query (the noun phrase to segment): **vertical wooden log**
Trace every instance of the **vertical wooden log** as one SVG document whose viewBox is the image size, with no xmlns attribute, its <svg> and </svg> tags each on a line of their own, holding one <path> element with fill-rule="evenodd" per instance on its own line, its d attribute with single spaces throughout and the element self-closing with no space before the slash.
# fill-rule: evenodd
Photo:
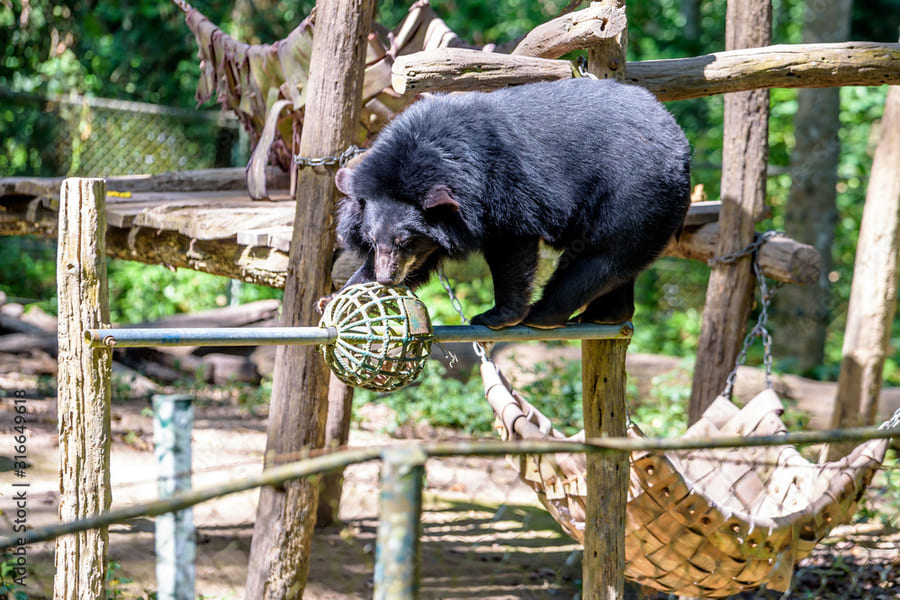
<svg viewBox="0 0 900 600">
<path fill-rule="evenodd" d="M 588 71 L 598 78 L 607 78 L 624 79 L 626 70 L 626 61 L 627 35 L 626 4 L 624 0 L 602 0 L 596 4 L 608 4 L 610 15 L 621 15 L 621 19 L 611 17 L 609 22 L 624 25 L 619 32 L 588 49 Z"/>
<path fill-rule="evenodd" d="M 379 522 L 376 541 L 376 555 L 374 600 L 416 600 L 419 595 L 419 554 L 422 501 L 422 488 L 424 479 L 426 454 L 418 447 L 387 447 L 382 455 L 381 488 L 379 506 Z"/>
<path fill-rule="evenodd" d="M 583 599 L 588 600 L 611 600 L 624 598 L 625 536 L 625 511 L 630 468 L 627 453 L 588 453 L 587 458 L 587 493 L 583 569 Z M 583 404 L 585 433 L 587 438 L 624 436 L 626 431 L 625 392 L 625 359 L 628 339 L 582 341 Z"/>
<path fill-rule="evenodd" d="M 625 514 L 629 476 L 629 462 L 627 453 L 588 453 L 586 461 L 586 479 L 588 490 L 586 505 L 585 538 L 583 560 L 583 599 L 588 600 L 620 600 L 624 597 L 625 537 Z M 625 357 L 628 340 L 582 340 L 583 418 L 586 438 L 624 436 L 626 432 L 625 387 Z M 625 75 L 627 26 L 618 35 L 589 50 L 588 71 L 596 77 L 623 79 Z M 605 0 L 618 11 L 625 12 L 625 1 Z M 623 13 L 622 22 L 627 22 Z"/>
<path fill-rule="evenodd" d="M 109 457 L 110 445 L 111 350 L 106 348 L 94 349 L 85 342 L 84 330 L 109 326 L 109 313 L 105 250 L 106 215 L 105 210 L 105 182 L 100 179 L 69 178 L 63 181 L 60 193 L 58 259 L 57 263 L 59 367 L 58 374 L 58 415 L 60 494 L 58 516 L 62 523 L 97 515 L 108 510 L 111 502 Z M 108 564 L 108 528 L 101 528 L 61 537 L 56 540 L 54 600 L 105 599 L 105 580 Z"/>
<path fill-rule="evenodd" d="M 768 89 L 725 94 L 723 157 L 721 188 L 722 205 L 719 218 L 720 233 L 716 253 L 720 256 L 741 250 L 753 240 L 755 219 L 764 209 L 768 147 Z M 723 389 L 728 373 L 732 370 L 744 336 L 755 287 L 750 258 L 746 257 L 731 264 L 718 264 L 712 271 L 708 285 L 689 408 L 689 420 L 692 424 Z M 771 42 L 771 0 L 730 0 L 727 5 L 726 50 L 765 46 Z"/>
<path fill-rule="evenodd" d="M 328 403 L 328 410 L 326 422 L 325 443 L 325 448 L 335 448 L 346 445 L 348 440 L 354 388 L 342 382 L 332 374 L 329 382 Z M 338 519 L 343 479 L 343 469 L 322 475 L 316 523 L 317 527 L 324 527 L 333 523 Z"/>
<path fill-rule="evenodd" d="M 364 62 L 374 0 L 319 0 L 316 9 L 316 33 L 313 44 L 303 129 L 298 154 L 308 158 L 336 156 L 353 143 L 360 109 Z M 256 599 L 301 598 L 305 586 L 310 564 L 309 549 L 315 521 L 319 481 L 313 479 L 290 482 L 279 488 L 261 488 L 250 556 L 246 597 Z M 333 180 L 336 166 L 299 169 L 297 205 L 283 303 L 282 321 L 284 325 L 313 325 L 317 324 L 316 301 L 331 291 L 330 267 L 335 238 L 333 219 L 337 193 Z M 328 370 L 313 346 L 280 346 L 277 350 L 267 433 L 266 466 L 299 457 L 304 449 L 323 446 L 327 403 Z"/>
<path fill-rule="evenodd" d="M 873 424 L 876 416 L 878 400 L 882 384 L 882 375 L 893 319 L 897 309 L 898 275 L 900 268 L 900 160 L 900 86 L 889 87 L 881 129 L 881 137 L 878 143 L 872 165 L 856 253 L 837 396 L 832 417 L 832 427 L 839 428 Z M 849 451 L 849 445 L 833 445 L 829 451 L 829 460 L 834 460 Z"/>
</svg>

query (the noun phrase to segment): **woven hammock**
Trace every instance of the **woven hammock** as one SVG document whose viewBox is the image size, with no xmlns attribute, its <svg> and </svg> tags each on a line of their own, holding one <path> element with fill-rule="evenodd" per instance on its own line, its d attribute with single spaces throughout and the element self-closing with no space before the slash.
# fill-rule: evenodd
<svg viewBox="0 0 900 600">
<path fill-rule="evenodd" d="M 631 453 L 631 469 L 626 512 L 625 576 L 641 585 L 674 594 L 710 598 L 725 597 L 766 584 L 768 588 L 784 592 L 789 587 L 794 565 L 837 525 L 849 521 L 865 489 L 886 454 L 888 439 L 865 441 L 842 460 L 825 464 L 810 463 L 793 446 Z M 548 511 L 577 542 L 584 543 L 586 484 L 585 454 L 553 454 L 510 457 L 522 480 L 532 488 Z M 767 389 L 740 409 L 724 397 L 718 397 L 699 421 L 687 430 L 685 438 L 775 435 L 787 432 L 780 418 L 784 408 L 774 391 Z M 498 430 L 503 439 L 569 439 L 583 442 L 583 433 L 569 438 L 554 430 L 549 420 L 510 387 L 492 362 L 481 363 L 485 393 L 498 418 Z M 643 437 L 635 427 L 630 427 L 629 437 Z"/>
</svg>

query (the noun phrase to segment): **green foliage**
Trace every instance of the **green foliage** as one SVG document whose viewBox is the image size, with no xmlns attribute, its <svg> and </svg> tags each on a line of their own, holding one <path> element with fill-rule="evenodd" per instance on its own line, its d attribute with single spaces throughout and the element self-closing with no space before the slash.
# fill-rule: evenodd
<svg viewBox="0 0 900 600">
<path fill-rule="evenodd" d="M 42 307 L 55 313 L 56 281 L 55 267 L 56 263 L 56 249 L 54 244 L 38 238 L 24 237 L 0 237 L 0 290 L 8 296 L 10 300 L 23 303 L 44 302 Z M 48 306 L 50 298 L 53 298 L 53 306 Z"/>
<path fill-rule="evenodd" d="M 355 404 L 359 405 L 368 402 L 375 402 L 388 406 L 396 412 L 395 421 L 388 426 L 388 431 L 393 432 L 399 427 L 407 423 L 427 422 L 434 426 L 441 426 L 461 429 L 469 433 L 490 431 L 493 417 L 490 407 L 484 400 L 480 382 L 477 377 L 469 377 L 464 381 L 448 376 L 447 370 L 442 364 L 431 360 L 417 382 L 412 385 L 390 394 L 380 394 L 364 390 L 356 391 Z"/>
<path fill-rule="evenodd" d="M 27 581 L 27 576 L 23 578 L 21 574 L 16 572 L 17 564 L 17 558 L 12 554 L 7 554 L 0 555 L 0 598 L 7 598 L 10 600 L 27 600 L 29 596 L 22 586 L 15 582 L 18 577 Z"/>
<path fill-rule="evenodd" d="M 192 312 L 224 306 L 230 302 L 230 279 L 183 269 L 171 271 L 159 266 L 152 266 L 130 261 L 112 261 L 108 263 L 110 287 L 110 310 L 112 322 L 133 323 L 157 319 L 175 314 Z M 240 284 L 239 303 L 280 296 L 282 291 L 249 284 Z"/>
</svg>

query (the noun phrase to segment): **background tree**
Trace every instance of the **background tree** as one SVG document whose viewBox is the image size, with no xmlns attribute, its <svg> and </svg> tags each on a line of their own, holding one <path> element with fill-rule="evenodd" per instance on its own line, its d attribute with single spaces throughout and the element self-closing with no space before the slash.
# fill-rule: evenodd
<svg viewBox="0 0 900 600">
<path fill-rule="evenodd" d="M 808 373 L 823 362 L 827 328 L 830 321 L 831 291 L 828 277 L 833 264 L 832 252 L 837 216 L 837 172 L 840 154 L 840 88 L 835 88 L 799 89 L 794 126 L 795 145 L 791 158 L 791 188 L 784 214 L 784 229 L 789 237 L 813 245 L 823 257 L 823 267 L 818 284 L 809 286 L 789 286 L 779 292 L 773 304 L 773 322 L 779 333 L 774 339 L 774 351 L 781 359 L 783 365 L 799 372 Z M 803 43 L 817 43 L 847 41 L 849 35 L 852 0 L 814 0 L 807 3 L 803 25 Z"/>
</svg>

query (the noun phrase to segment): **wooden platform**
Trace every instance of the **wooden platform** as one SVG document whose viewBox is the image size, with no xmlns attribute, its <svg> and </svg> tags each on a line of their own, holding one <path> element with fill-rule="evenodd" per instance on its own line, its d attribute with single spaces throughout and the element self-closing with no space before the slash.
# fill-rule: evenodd
<svg viewBox="0 0 900 600">
<path fill-rule="evenodd" d="M 271 192 L 271 201 L 252 201 L 244 188 L 243 169 L 214 169 L 201 171 L 170 173 L 153 176 L 116 177 L 107 179 L 107 252 L 113 257 L 172 267 L 184 267 L 274 287 L 283 287 L 296 205 L 286 189 L 287 175 L 272 170 L 268 187 L 282 190 Z M 60 178 L 0 178 L 0 235 L 33 235 L 56 237 Z M 777 280 L 806 283 L 815 281 L 821 268 L 821 257 L 810 247 L 783 238 L 766 245 L 761 256 L 764 272 Z M 670 246 L 666 254 L 702 260 L 712 257 L 717 239 L 719 201 L 693 203 L 685 221 L 685 231 L 678 243 Z"/>
</svg>

